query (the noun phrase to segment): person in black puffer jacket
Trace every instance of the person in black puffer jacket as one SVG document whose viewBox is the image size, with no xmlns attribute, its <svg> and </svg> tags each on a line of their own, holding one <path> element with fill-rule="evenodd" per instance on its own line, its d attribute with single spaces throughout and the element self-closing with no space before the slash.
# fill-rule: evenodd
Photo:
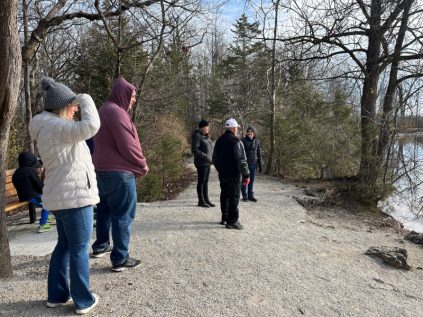
<svg viewBox="0 0 423 317">
<path fill-rule="evenodd" d="M 210 167 L 212 160 L 212 143 L 209 137 L 209 128 L 210 130 L 209 122 L 203 119 L 199 123 L 199 129 L 194 131 L 192 138 L 192 152 L 194 156 L 194 164 L 197 169 L 198 179 L 197 188 L 198 202 L 198 206 L 203 207 L 214 207 L 215 205 L 210 202 L 208 194 L 208 183 L 210 172 Z"/>
<path fill-rule="evenodd" d="M 19 165 L 12 177 L 12 181 L 17 191 L 20 202 L 28 201 L 38 207 L 42 208 L 40 221 L 39 222 L 38 232 L 41 233 L 54 229 L 48 222 L 49 211 L 43 208 L 41 197 L 42 193 L 43 183 L 36 169 L 42 169 L 41 163 L 33 153 L 29 152 L 21 152 L 18 157 Z"/>
<path fill-rule="evenodd" d="M 242 139 L 244 146 L 247 158 L 248 166 L 250 173 L 250 181 L 248 185 L 248 191 L 246 185 L 242 185 L 241 189 L 243 198 L 242 201 L 250 201 L 257 202 L 257 200 L 254 196 L 254 191 L 253 187 L 255 174 L 257 166 L 260 173 L 262 172 L 262 165 L 261 150 L 260 141 L 256 137 L 256 130 L 253 126 L 249 126 L 246 131 L 247 135 Z"/>
</svg>

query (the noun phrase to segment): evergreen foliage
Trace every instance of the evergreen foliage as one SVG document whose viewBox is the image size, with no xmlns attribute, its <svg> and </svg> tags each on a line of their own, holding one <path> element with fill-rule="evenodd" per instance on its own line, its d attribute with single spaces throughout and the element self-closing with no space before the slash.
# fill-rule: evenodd
<svg viewBox="0 0 423 317">
<path fill-rule="evenodd" d="M 291 69 L 291 79 L 286 87 L 284 101 L 284 112 L 277 119 L 277 156 L 277 170 L 280 175 L 298 178 L 316 178 L 325 179 L 355 175 L 358 168 L 359 138 L 358 122 L 351 115 L 351 108 L 347 103 L 342 90 L 334 89 L 325 95 L 310 84 L 302 74 Z"/>
<path fill-rule="evenodd" d="M 185 135 L 185 126 L 180 118 L 169 116 L 163 116 L 154 126 L 149 132 L 144 133 L 143 138 L 145 141 L 143 145 L 145 149 L 145 154 L 148 159 L 148 164 L 150 169 L 148 175 L 138 181 L 138 197 L 139 201 L 153 201 L 159 199 L 166 199 L 165 195 L 165 187 L 170 183 L 177 181 L 183 171 L 184 161 L 184 155 L 188 147 Z"/>
<path fill-rule="evenodd" d="M 104 102 L 107 97 L 113 82 L 117 75 L 124 77 L 136 85 L 140 82 L 140 76 L 143 72 L 146 62 L 146 53 L 139 45 L 128 45 L 128 48 L 118 53 L 118 51 L 104 29 L 94 25 L 81 35 L 81 42 L 77 60 L 74 64 L 74 71 L 76 76 L 74 84 L 75 90 L 80 91 L 87 91 L 92 97 L 98 107 Z M 120 23 L 121 25 L 119 29 L 116 21 L 111 23 L 113 32 L 119 35 L 120 41 L 124 43 L 130 43 L 133 39 L 133 35 L 127 19 L 123 19 Z M 116 68 L 119 68 L 120 73 L 116 74 Z"/>
<path fill-rule="evenodd" d="M 235 23 L 232 31 L 234 35 L 234 40 L 229 46 L 226 58 L 222 60 L 218 67 L 220 84 L 215 80 L 212 81 L 212 89 L 210 90 L 213 94 L 209 100 L 211 114 L 223 117 L 234 116 L 240 121 L 242 125 L 246 125 L 254 119 L 263 107 L 263 98 L 261 98 L 265 93 L 265 81 L 266 67 L 268 63 L 263 64 L 264 58 L 267 54 L 263 43 L 254 39 L 261 33 L 258 22 L 249 22 L 247 16 L 243 14 Z"/>
</svg>

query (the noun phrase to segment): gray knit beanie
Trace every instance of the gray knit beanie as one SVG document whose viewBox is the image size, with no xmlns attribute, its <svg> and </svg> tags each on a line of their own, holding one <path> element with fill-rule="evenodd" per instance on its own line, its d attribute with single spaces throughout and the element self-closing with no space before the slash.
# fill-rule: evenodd
<svg viewBox="0 0 423 317">
<path fill-rule="evenodd" d="M 41 80 L 41 86 L 44 91 L 46 91 L 44 105 L 44 110 L 49 110 L 62 108 L 66 106 L 74 101 L 76 97 L 76 95 L 70 88 L 63 84 L 55 81 L 53 78 L 47 77 L 43 77 Z"/>
<path fill-rule="evenodd" d="M 256 130 L 257 131 L 255 127 L 253 126 L 248 126 L 247 130 L 246 131 L 246 132 L 251 131 L 255 134 L 256 134 Z"/>
</svg>

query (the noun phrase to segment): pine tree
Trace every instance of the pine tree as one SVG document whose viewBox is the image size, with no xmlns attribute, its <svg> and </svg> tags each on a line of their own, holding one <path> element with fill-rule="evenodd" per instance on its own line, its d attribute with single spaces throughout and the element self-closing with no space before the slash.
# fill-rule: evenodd
<svg viewBox="0 0 423 317">
<path fill-rule="evenodd" d="M 261 33 L 258 22 L 249 23 L 247 15 L 243 14 L 236 22 L 232 31 L 234 34 L 234 42 L 229 46 L 228 55 L 223 61 L 220 68 L 222 75 L 226 82 L 225 86 L 225 91 L 226 99 L 229 104 L 229 111 L 228 115 L 236 116 L 242 122 L 248 122 L 258 110 L 257 104 L 260 104 L 260 96 L 265 92 L 260 89 L 263 82 L 260 79 L 265 71 L 256 67 L 263 64 L 259 61 L 266 52 L 263 43 L 255 39 Z"/>
</svg>

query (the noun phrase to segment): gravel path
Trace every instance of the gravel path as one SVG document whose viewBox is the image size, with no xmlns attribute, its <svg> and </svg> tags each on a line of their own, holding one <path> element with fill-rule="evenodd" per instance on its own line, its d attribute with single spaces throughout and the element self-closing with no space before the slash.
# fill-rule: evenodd
<svg viewBox="0 0 423 317">
<path fill-rule="evenodd" d="M 423 270 L 406 271 L 395 270 L 363 254 L 369 247 L 382 245 L 406 247 L 409 253 L 409 263 L 416 267 L 423 266 L 423 248 L 406 242 L 391 228 L 379 228 L 371 221 L 366 222 L 357 216 L 325 211 L 309 213 L 293 200 L 291 196 L 301 196 L 301 191 L 294 186 L 285 184 L 276 179 L 259 175 L 256 181 L 257 203 L 240 202 L 240 220 L 246 228 L 241 231 L 229 230 L 218 224 L 220 217 L 219 208 L 197 208 L 194 183 L 175 200 L 141 205 L 134 223 L 131 245 L 131 255 L 144 261 L 141 267 L 120 273 L 111 273 L 108 257 L 92 260 L 91 286 L 100 297 L 100 303 L 89 315 L 98 316 L 351 316 L 423 316 Z M 49 257 L 13 256 L 15 275 L 13 279 L 0 282 L 0 316 L 73 316 L 73 305 L 50 309 L 45 308 L 46 278 Z M 212 172 L 210 183 L 211 200 L 217 204 L 219 189 L 216 173 Z"/>
</svg>

